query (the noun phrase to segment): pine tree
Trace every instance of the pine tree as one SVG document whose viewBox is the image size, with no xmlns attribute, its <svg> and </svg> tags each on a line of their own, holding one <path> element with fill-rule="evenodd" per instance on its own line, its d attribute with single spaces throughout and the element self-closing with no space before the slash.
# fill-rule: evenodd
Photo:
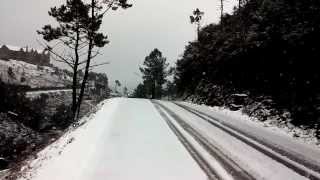
<svg viewBox="0 0 320 180">
<path fill-rule="evenodd" d="M 103 47 L 108 43 L 107 36 L 100 32 L 99 32 L 102 22 L 104 16 L 110 9 L 113 10 L 117 10 L 120 6 L 120 8 L 125 9 L 129 8 L 133 5 L 127 3 L 127 0 L 91 0 L 91 4 L 89 5 L 88 5 L 90 10 L 89 13 L 89 18 L 86 25 L 87 29 L 86 30 L 86 36 L 88 44 L 87 56 L 85 68 L 85 72 L 81 86 L 80 93 L 78 99 L 78 105 L 77 109 L 78 113 L 76 114 L 79 114 L 82 101 L 85 89 L 87 78 L 88 80 L 89 71 L 91 66 L 91 62 L 94 57 L 99 54 L 99 50 L 96 51 L 96 54 L 93 55 L 94 51 L 94 48 L 99 48 Z"/>
<path fill-rule="evenodd" d="M 115 93 L 118 93 L 117 87 L 120 87 L 121 85 L 120 81 L 119 80 L 115 80 Z"/>
<path fill-rule="evenodd" d="M 133 93 L 132 97 L 137 98 L 145 98 L 149 97 L 146 95 L 148 94 L 147 91 L 146 86 L 144 84 L 140 83 L 136 88 Z"/>
<path fill-rule="evenodd" d="M 197 7 L 193 12 L 193 14 L 194 15 L 190 16 L 190 20 L 191 24 L 195 24 L 197 28 L 197 36 L 199 39 L 199 36 L 201 25 L 202 16 L 204 15 L 204 12 L 200 11 Z"/>
<path fill-rule="evenodd" d="M 168 100 L 172 100 L 176 94 L 176 84 L 175 86 L 174 82 L 168 81 L 166 84 L 166 95 L 168 98 Z"/>
<path fill-rule="evenodd" d="M 73 116 L 76 117 L 79 113 L 85 89 L 85 87 L 89 74 L 89 72 L 92 67 L 102 65 L 108 63 L 103 63 L 91 65 L 92 61 L 99 53 L 99 49 L 105 46 L 108 42 L 107 36 L 100 32 L 99 32 L 104 15 L 110 10 L 116 10 L 120 7 L 126 9 L 133 5 L 127 3 L 127 0 L 92 0 L 87 3 L 87 1 L 79 0 L 67 0 L 67 2 L 59 7 L 50 8 L 49 15 L 53 17 L 59 24 L 56 28 L 49 25 L 44 26 L 38 33 L 43 36 L 43 39 L 54 44 L 51 46 L 45 43 L 41 44 L 54 55 L 54 59 L 67 64 L 72 69 L 73 78 L 72 87 L 73 91 L 72 96 L 72 108 Z M 82 81 L 79 82 L 80 73 L 84 68 L 84 73 Z M 81 85 L 80 93 L 77 95 L 77 88 Z M 59 50 L 54 50 L 55 48 Z"/>
<path fill-rule="evenodd" d="M 123 96 L 126 97 L 128 96 L 128 88 L 125 86 L 123 89 Z"/>
<path fill-rule="evenodd" d="M 80 57 L 79 58 L 79 54 L 81 42 L 85 41 L 85 24 L 89 17 L 88 14 L 89 10 L 87 6 L 80 0 L 67 0 L 65 5 L 64 4 L 59 7 L 54 7 L 50 9 L 49 14 L 52 17 L 59 23 L 59 27 L 53 27 L 50 25 L 45 25 L 41 31 L 36 31 L 43 36 L 43 39 L 49 42 L 54 41 L 58 44 L 59 43 L 63 43 L 64 47 L 69 49 L 69 51 L 74 51 L 74 58 L 69 58 L 65 56 L 60 53 L 55 52 L 51 46 L 45 45 L 47 49 L 51 52 L 56 56 L 56 60 L 67 64 L 73 71 L 72 94 L 72 109 L 74 117 L 76 113 L 77 103 L 78 70 Z"/>
<path fill-rule="evenodd" d="M 143 62 L 143 67 L 140 67 L 140 71 L 142 72 L 143 76 L 144 83 L 150 94 L 152 99 L 157 98 L 161 98 L 162 94 L 162 87 L 165 82 L 166 82 L 166 78 L 169 74 L 170 73 L 168 69 L 169 64 L 166 62 L 166 58 L 162 56 L 162 54 L 158 49 L 154 49 L 145 59 L 144 64 Z"/>
</svg>

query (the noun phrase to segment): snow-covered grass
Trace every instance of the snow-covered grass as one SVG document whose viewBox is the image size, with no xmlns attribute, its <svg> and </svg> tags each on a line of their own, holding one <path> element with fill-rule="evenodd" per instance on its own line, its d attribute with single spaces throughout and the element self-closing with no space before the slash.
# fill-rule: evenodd
<svg viewBox="0 0 320 180">
<path fill-rule="evenodd" d="M 0 77 L 3 82 L 11 84 L 26 85 L 30 86 L 31 88 L 50 87 L 64 87 L 71 82 L 72 78 L 67 74 L 61 70 L 51 67 L 43 66 L 39 66 L 21 61 L 13 60 L 5 61 L 7 60 L 0 60 Z M 12 75 L 9 74 L 9 67 L 12 71 Z"/>
<path fill-rule="evenodd" d="M 181 102 L 183 101 L 179 102 L 182 103 L 196 107 L 199 107 L 203 109 L 210 109 L 210 111 L 214 113 L 222 116 L 226 116 L 236 120 L 240 120 L 243 122 L 250 123 L 268 130 L 274 133 L 280 134 L 284 136 L 290 137 L 290 139 L 294 139 L 296 141 L 312 145 L 317 147 L 320 148 L 320 140 L 316 138 L 315 131 L 317 130 L 313 129 L 310 129 L 302 127 L 299 127 L 295 126 L 289 122 L 282 121 L 280 122 L 279 120 L 272 118 L 268 118 L 268 119 L 264 121 L 260 121 L 258 118 L 252 117 L 242 112 L 242 110 L 233 111 L 228 108 L 224 107 L 213 106 L 208 106 L 203 104 L 199 105 L 196 105 L 191 102 Z"/>
<path fill-rule="evenodd" d="M 226 115 L 233 118 L 240 119 L 246 121 L 251 121 L 262 127 L 266 128 L 276 133 L 279 133 L 294 139 L 298 141 L 310 144 L 317 146 L 320 148 L 320 142 L 315 136 L 315 130 L 313 129 L 303 129 L 305 128 L 295 126 L 290 123 L 279 123 L 278 124 L 279 120 L 273 119 L 268 119 L 265 121 L 261 121 L 254 117 L 251 117 L 246 114 L 243 113 L 242 110 L 234 111 L 230 111 L 232 110 L 223 107 L 219 107 L 215 106 L 216 107 L 210 107 L 211 110 L 216 113 L 220 113 L 224 115 Z"/>
</svg>

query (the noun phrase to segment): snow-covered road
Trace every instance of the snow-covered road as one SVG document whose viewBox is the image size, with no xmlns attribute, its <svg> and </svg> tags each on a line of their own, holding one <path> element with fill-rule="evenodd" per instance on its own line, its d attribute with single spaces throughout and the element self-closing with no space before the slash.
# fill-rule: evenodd
<svg viewBox="0 0 320 180">
<path fill-rule="evenodd" d="M 288 137 L 268 131 L 258 126 L 215 113 L 210 109 L 186 103 L 175 103 L 160 101 L 154 101 L 139 99 L 114 98 L 105 102 L 95 114 L 88 118 L 87 123 L 74 130 L 69 131 L 57 141 L 39 153 L 36 159 L 32 160 L 22 168 L 20 179 L 49 180 L 98 180 L 102 179 L 119 180 L 172 180 L 243 179 L 320 179 L 320 152 L 317 148 L 296 142 Z"/>
</svg>

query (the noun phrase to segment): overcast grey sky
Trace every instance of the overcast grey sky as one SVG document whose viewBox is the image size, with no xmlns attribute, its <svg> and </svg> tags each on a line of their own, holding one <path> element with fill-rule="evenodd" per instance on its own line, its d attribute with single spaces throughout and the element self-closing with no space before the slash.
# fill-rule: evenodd
<svg viewBox="0 0 320 180">
<path fill-rule="evenodd" d="M 135 75 L 135 71 L 139 73 L 139 66 L 143 63 L 144 59 L 154 48 L 158 48 L 168 60 L 173 65 L 178 58 L 183 52 L 185 46 L 190 41 L 194 40 L 196 35 L 194 26 L 189 23 L 189 17 L 194 8 L 198 8 L 205 12 L 203 24 L 208 24 L 214 22 L 218 22 L 219 16 L 219 4 L 220 0 L 131 0 L 133 7 L 127 10 L 123 11 L 112 12 L 106 16 L 101 31 L 108 34 L 110 42 L 102 51 L 103 55 L 98 57 L 97 61 L 109 61 L 111 64 L 94 69 L 99 72 L 104 72 L 108 75 L 111 85 L 117 79 L 130 88 L 134 88 L 141 80 L 139 76 Z M 36 33 L 43 25 L 55 22 L 48 15 L 49 8 L 60 3 L 64 2 L 64 0 L 0 0 L 0 44 L 6 44 L 23 47 L 27 45 L 34 48 L 40 48 L 37 39 L 41 39 Z M 236 0 L 228 0 L 226 3 L 226 12 L 231 12 Z"/>
</svg>

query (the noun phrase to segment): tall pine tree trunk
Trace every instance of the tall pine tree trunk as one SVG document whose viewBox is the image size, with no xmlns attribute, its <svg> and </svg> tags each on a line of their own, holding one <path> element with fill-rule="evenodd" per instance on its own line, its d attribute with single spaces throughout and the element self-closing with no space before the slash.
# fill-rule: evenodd
<svg viewBox="0 0 320 180">
<path fill-rule="evenodd" d="M 199 42 L 200 30 L 200 21 L 197 25 L 197 39 Z"/>
<path fill-rule="evenodd" d="M 92 0 L 91 3 L 91 19 L 91 30 L 90 28 L 88 34 L 89 42 L 88 53 L 86 65 L 85 69 L 85 73 L 82 82 L 80 92 L 78 99 L 77 115 L 76 116 L 78 119 L 80 113 L 81 105 L 83 98 L 86 86 L 86 83 L 88 78 L 90 66 L 92 52 L 93 46 L 93 26 L 95 14 L 95 4 L 94 0 Z"/>
<path fill-rule="evenodd" d="M 223 21 L 223 15 L 224 9 L 224 5 L 223 1 L 225 0 L 220 0 L 221 1 L 221 5 L 220 9 L 221 11 L 220 20 L 221 18 L 220 22 L 222 30 L 223 30 L 223 24 L 224 26 Z"/>
<path fill-rule="evenodd" d="M 151 99 L 155 99 L 156 97 L 156 82 L 155 79 L 152 83 L 152 95 Z"/>
<path fill-rule="evenodd" d="M 73 118 L 77 117 L 76 116 L 77 110 L 77 83 L 78 77 L 77 79 L 78 71 L 79 53 L 78 54 L 79 44 L 80 35 L 79 28 L 79 24 L 77 27 L 75 49 L 75 61 L 73 69 L 73 75 L 72 92 L 72 108 Z"/>
</svg>

